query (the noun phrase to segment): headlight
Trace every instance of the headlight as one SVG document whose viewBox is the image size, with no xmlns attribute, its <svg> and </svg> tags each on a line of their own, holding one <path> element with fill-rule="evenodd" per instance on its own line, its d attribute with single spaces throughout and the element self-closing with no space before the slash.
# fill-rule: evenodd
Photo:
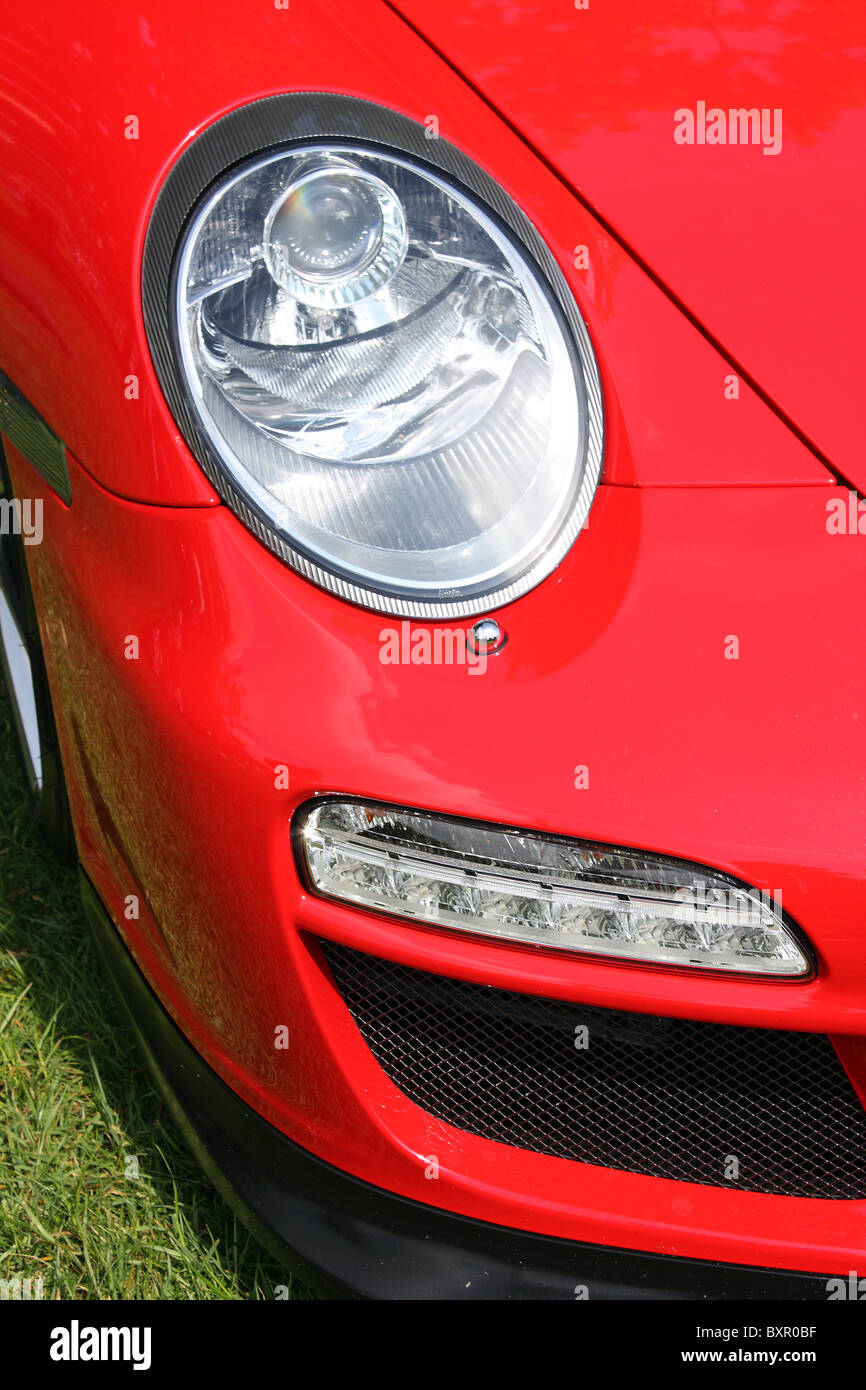
<svg viewBox="0 0 866 1390">
<path fill-rule="evenodd" d="M 646 852 L 531 833 L 392 806 L 328 798 L 308 803 L 297 811 L 296 827 L 302 874 L 315 892 L 345 903 L 452 930 L 626 961 L 720 970 L 801 979 L 813 974 L 813 965 L 784 918 L 778 901 L 716 870 Z"/>
<path fill-rule="evenodd" d="M 561 274 L 524 215 L 471 162 L 412 122 L 347 98 L 303 97 L 274 98 L 226 118 L 215 130 L 269 108 L 274 137 L 302 113 L 327 134 L 256 153 L 212 181 L 176 242 L 167 314 L 174 359 L 170 375 L 160 350 L 163 324 L 153 324 L 154 235 L 164 256 L 165 221 L 178 213 L 177 177 L 173 174 L 154 216 L 145 262 L 145 305 L 160 374 L 191 443 L 221 493 L 264 541 L 309 578 L 368 607 L 417 616 L 462 616 L 518 598 L 555 567 L 584 524 L 600 472 L 602 444 L 600 388 L 590 342 Z M 376 141 L 333 136 L 334 112 L 357 133 L 375 129 Z"/>
</svg>

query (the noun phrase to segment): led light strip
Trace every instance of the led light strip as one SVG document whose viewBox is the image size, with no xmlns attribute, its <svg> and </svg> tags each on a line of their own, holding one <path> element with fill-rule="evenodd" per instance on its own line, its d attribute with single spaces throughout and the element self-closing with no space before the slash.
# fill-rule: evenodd
<svg viewBox="0 0 866 1390">
<path fill-rule="evenodd" d="M 396 808 L 330 799 L 308 804 L 297 816 L 303 869 L 313 891 L 349 904 L 440 927 L 565 950 L 663 964 L 801 978 L 812 974 L 812 964 L 785 922 L 778 904 L 719 872 L 656 855 L 537 836 Z M 608 864 L 609 875 L 623 880 L 612 885 L 592 880 L 592 859 Z M 549 864 L 539 865 L 519 856 L 526 849 L 543 854 Z M 588 860 L 590 869 L 575 873 L 574 856 Z"/>
</svg>

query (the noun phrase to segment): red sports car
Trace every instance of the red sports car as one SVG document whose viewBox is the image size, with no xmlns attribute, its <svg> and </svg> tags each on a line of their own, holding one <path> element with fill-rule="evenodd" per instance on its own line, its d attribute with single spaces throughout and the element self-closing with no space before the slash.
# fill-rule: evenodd
<svg viewBox="0 0 866 1390">
<path fill-rule="evenodd" d="M 852 4 L 518 0 L 279 0 L 241 8 L 220 0 L 110 7 L 10 10 L 0 62 L 0 431 L 0 637 L 33 803 L 54 846 L 80 863 L 82 893 L 109 970 L 188 1142 L 260 1240 L 329 1289 L 376 1298 L 822 1298 L 866 1261 L 866 523 L 863 14 Z"/>
</svg>

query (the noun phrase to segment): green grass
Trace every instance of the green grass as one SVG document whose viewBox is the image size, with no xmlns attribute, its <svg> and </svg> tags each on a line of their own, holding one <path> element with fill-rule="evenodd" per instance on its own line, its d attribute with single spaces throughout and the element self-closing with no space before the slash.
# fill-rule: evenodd
<svg viewBox="0 0 866 1390">
<path fill-rule="evenodd" d="M 15 753 L 8 704 L 0 685 L 0 1279 L 42 1279 L 45 1299 L 268 1299 L 278 1285 L 289 1286 L 291 1298 L 305 1298 L 305 1291 L 255 1243 L 225 1206 L 182 1143 L 140 1060 L 101 968 L 81 910 L 75 874 L 59 868 L 44 848 L 30 813 Z"/>
</svg>

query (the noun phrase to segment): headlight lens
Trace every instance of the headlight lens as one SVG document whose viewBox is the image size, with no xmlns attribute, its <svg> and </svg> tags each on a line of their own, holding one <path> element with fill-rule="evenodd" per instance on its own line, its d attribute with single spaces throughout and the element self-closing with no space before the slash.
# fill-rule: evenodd
<svg viewBox="0 0 866 1390">
<path fill-rule="evenodd" d="M 482 611 L 527 591 L 558 563 L 585 521 L 600 468 L 600 397 L 595 364 L 584 333 L 579 350 L 554 295 L 516 236 L 460 185 L 407 157 L 356 143 L 329 142 L 285 148 L 246 162 L 215 186 L 193 216 L 175 264 L 175 341 L 187 395 L 210 451 L 264 537 L 278 538 L 282 554 L 315 580 L 374 608 L 423 615 Z"/>
<path fill-rule="evenodd" d="M 454 930 L 623 960 L 795 978 L 812 974 L 812 964 L 786 924 L 777 901 L 716 870 L 649 853 L 507 829 L 385 805 L 328 799 L 308 804 L 298 812 L 299 843 L 306 877 L 317 892 L 347 903 Z"/>
</svg>

